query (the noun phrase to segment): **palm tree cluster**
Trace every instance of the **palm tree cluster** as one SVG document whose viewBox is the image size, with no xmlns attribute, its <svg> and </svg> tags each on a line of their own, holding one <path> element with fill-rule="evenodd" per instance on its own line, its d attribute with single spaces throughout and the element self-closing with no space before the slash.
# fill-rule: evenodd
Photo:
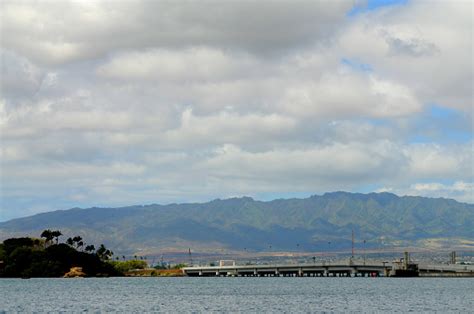
<svg viewBox="0 0 474 314">
<path fill-rule="evenodd" d="M 97 249 L 96 254 L 101 260 L 108 260 L 112 257 L 114 253 L 110 250 L 105 247 L 104 244 L 101 244 L 99 248 Z"/>
<path fill-rule="evenodd" d="M 52 244 L 52 240 L 54 239 L 56 240 L 56 244 L 58 244 L 59 238 L 62 234 L 59 230 L 55 230 L 53 231 L 49 229 L 47 229 L 43 231 L 40 236 L 41 238 L 45 238 L 45 244 L 48 245 Z"/>
<path fill-rule="evenodd" d="M 78 236 L 74 236 L 72 239 L 71 237 L 66 240 L 66 244 L 67 244 L 78 249 L 84 246 L 84 243 L 82 237 Z"/>
<path fill-rule="evenodd" d="M 81 236 L 73 236 L 75 237 L 70 237 L 66 240 L 66 244 L 78 250 L 84 247 L 83 251 L 90 253 L 94 253 L 95 252 L 98 257 L 102 260 L 107 260 L 111 258 L 114 253 L 110 250 L 106 248 L 102 243 L 97 251 L 94 245 L 86 245 Z M 50 246 L 53 242 L 53 239 L 55 239 L 55 243 L 58 244 L 59 238 L 62 234 L 59 230 L 55 230 L 45 229 L 41 234 L 41 238 L 45 238 L 45 244 Z"/>
</svg>

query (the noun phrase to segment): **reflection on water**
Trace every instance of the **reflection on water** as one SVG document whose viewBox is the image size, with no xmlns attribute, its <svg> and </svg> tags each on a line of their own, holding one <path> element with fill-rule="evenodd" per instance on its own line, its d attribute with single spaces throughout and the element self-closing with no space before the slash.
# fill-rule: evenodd
<svg viewBox="0 0 474 314">
<path fill-rule="evenodd" d="M 0 311 L 76 311 L 166 311 L 170 312 L 183 311 L 273 311 L 296 312 L 321 311 L 411 311 L 470 312 L 474 307 L 474 279 L 470 278 L 89 278 L 85 279 L 0 279 Z"/>
</svg>

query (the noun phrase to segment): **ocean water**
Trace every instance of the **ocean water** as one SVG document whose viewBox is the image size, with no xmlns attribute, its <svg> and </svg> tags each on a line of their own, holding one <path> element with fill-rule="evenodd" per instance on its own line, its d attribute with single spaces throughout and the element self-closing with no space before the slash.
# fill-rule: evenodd
<svg viewBox="0 0 474 314">
<path fill-rule="evenodd" d="M 474 278 L 299 278 L 277 277 L 272 278 L 240 277 L 232 278 L 208 277 L 158 278 L 143 278 L 32 279 L 0 279 L 0 312 L 81 312 L 85 311 L 100 312 L 206 312 L 214 311 L 225 312 L 398 312 L 467 312 L 474 313 Z"/>
</svg>

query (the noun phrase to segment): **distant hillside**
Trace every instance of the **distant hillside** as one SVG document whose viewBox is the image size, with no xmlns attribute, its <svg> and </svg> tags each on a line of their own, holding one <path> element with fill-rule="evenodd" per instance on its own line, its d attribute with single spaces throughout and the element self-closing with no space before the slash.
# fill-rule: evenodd
<svg viewBox="0 0 474 314">
<path fill-rule="evenodd" d="M 421 245 L 430 239 L 442 239 L 468 245 L 474 243 L 474 205 L 461 203 L 449 199 L 416 197 L 401 197 L 388 193 L 357 194 L 342 192 L 335 192 L 303 199 L 280 199 L 267 202 L 257 201 L 247 197 L 212 201 L 207 203 L 134 206 L 118 208 L 78 208 L 44 213 L 0 223 L 0 237 L 4 239 L 11 236 L 22 235 L 38 236 L 44 229 L 60 229 L 67 236 L 76 234 L 93 243 L 104 243 L 117 252 L 154 252 L 164 249 L 184 249 L 190 247 L 197 251 L 217 251 L 222 249 L 263 251 L 268 250 L 306 250 L 346 248 L 350 246 L 351 231 L 354 230 L 358 244 L 366 240 L 368 248 L 392 245 Z"/>
</svg>

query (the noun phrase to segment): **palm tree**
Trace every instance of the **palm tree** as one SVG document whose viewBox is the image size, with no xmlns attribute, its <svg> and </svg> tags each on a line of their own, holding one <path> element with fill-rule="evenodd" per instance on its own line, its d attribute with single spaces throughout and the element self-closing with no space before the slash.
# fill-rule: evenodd
<svg viewBox="0 0 474 314">
<path fill-rule="evenodd" d="M 81 248 L 84 244 L 83 240 L 81 236 L 76 236 L 72 238 L 72 242 L 76 244 L 75 245 L 76 249 L 79 249 L 80 246 Z"/>
<path fill-rule="evenodd" d="M 71 246 L 75 245 L 74 244 L 74 243 L 73 239 L 69 237 L 66 241 L 66 245 L 67 244 Z"/>
<path fill-rule="evenodd" d="M 106 248 L 104 244 L 101 244 L 99 248 L 96 252 L 97 256 L 102 260 L 108 260 L 113 254 L 113 252 L 107 249 Z"/>
<path fill-rule="evenodd" d="M 78 236 L 76 236 L 72 238 L 68 238 L 66 241 L 67 244 L 76 248 L 77 249 L 84 246 L 84 243 L 82 237 Z M 93 245 L 93 251 L 95 249 Z"/>
<path fill-rule="evenodd" d="M 85 251 L 88 252 L 93 253 L 91 252 L 95 251 L 95 249 L 94 245 L 88 245 L 85 247 Z"/>
<path fill-rule="evenodd" d="M 49 244 L 52 240 L 54 237 L 52 233 L 54 233 L 49 229 L 47 229 L 43 231 L 40 236 L 41 238 L 45 238 L 45 244 Z"/>
<path fill-rule="evenodd" d="M 59 236 L 63 235 L 62 234 L 59 230 L 54 230 L 56 231 L 52 231 L 51 233 L 54 239 L 55 237 L 56 239 L 56 243 L 57 245 L 59 240 Z"/>
</svg>

